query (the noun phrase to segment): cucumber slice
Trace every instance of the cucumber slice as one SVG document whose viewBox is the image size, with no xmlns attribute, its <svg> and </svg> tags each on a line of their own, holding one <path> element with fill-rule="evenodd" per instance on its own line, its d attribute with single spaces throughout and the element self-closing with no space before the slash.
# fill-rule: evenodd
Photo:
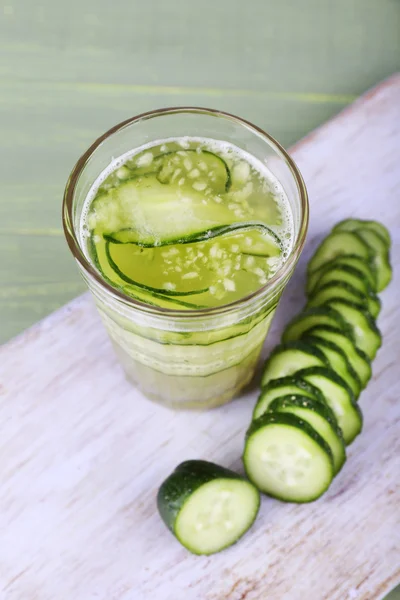
<svg viewBox="0 0 400 600">
<path fill-rule="evenodd" d="M 342 231 L 338 231 L 327 236 L 320 245 L 309 262 L 308 267 L 308 274 L 319 268 L 323 265 L 341 255 L 357 255 L 369 261 L 371 254 L 370 248 L 358 234 L 352 232 Z"/>
<path fill-rule="evenodd" d="M 374 231 L 384 239 L 389 249 L 391 242 L 391 238 L 388 230 L 382 223 L 375 221 L 371 220 L 351 219 L 347 219 L 342 221 L 335 225 L 332 231 L 354 231 L 361 228 L 364 229 Z"/>
<path fill-rule="evenodd" d="M 117 187 L 121 185 L 121 182 L 126 182 L 130 180 L 136 180 L 140 177 L 146 179 L 150 176 L 156 176 L 161 166 L 162 162 L 161 156 L 153 161 L 150 170 L 149 166 L 137 167 L 134 166 L 131 159 L 129 160 L 115 171 L 112 172 L 102 183 L 97 190 L 100 194 L 109 192 L 111 188 Z M 96 204 L 98 197 L 94 200 Z"/>
<path fill-rule="evenodd" d="M 379 292 L 385 289 L 390 282 L 392 277 L 392 270 L 390 264 L 389 253 L 387 244 L 384 238 L 374 231 L 366 229 L 360 229 L 355 232 L 368 244 L 373 254 L 372 262 L 375 268 L 377 277 L 377 291 Z"/>
<path fill-rule="evenodd" d="M 371 291 L 368 281 L 361 271 L 356 268 L 345 265 L 336 266 L 328 267 L 323 272 L 312 290 L 311 295 L 314 295 L 322 287 L 334 281 L 340 281 L 353 286 L 358 291 L 365 296 L 369 294 Z"/>
<path fill-rule="evenodd" d="M 284 501 L 300 503 L 310 502 L 321 496 L 328 488 L 334 476 L 333 460 L 332 453 L 328 444 L 307 422 L 292 414 L 280 412 L 266 413 L 252 423 L 247 433 L 243 458 L 244 465 L 248 478 L 264 493 Z"/>
<path fill-rule="evenodd" d="M 253 227 L 248 224 L 240 224 L 218 229 L 218 238 L 216 232 L 202 232 L 201 238 L 207 240 L 202 243 L 178 243 L 173 248 L 165 247 L 145 248 L 129 241 L 129 231 L 116 232 L 111 236 L 98 236 L 96 246 L 100 246 L 105 239 L 105 260 L 111 268 L 109 275 L 119 284 L 123 281 L 125 285 L 133 286 L 151 293 L 163 294 L 164 296 L 179 297 L 189 301 L 191 296 L 197 295 L 194 301 L 197 305 L 215 301 L 215 296 L 219 300 L 223 299 L 227 292 L 234 292 L 229 301 L 236 300 L 240 295 L 240 288 L 245 293 L 249 288 L 256 289 L 257 284 L 266 283 L 268 275 L 267 262 L 265 258 L 261 258 L 242 256 L 241 250 L 249 247 L 250 243 L 255 253 L 262 250 L 266 256 L 281 255 L 282 251 L 279 240 L 275 235 L 264 228 Z M 224 287 L 227 281 L 230 287 Z M 153 286 L 156 281 L 159 287 Z"/>
<path fill-rule="evenodd" d="M 339 427 L 335 416 L 327 404 L 302 396 L 293 395 L 288 397 L 283 397 L 275 399 L 270 406 L 270 412 L 281 412 L 290 413 L 309 423 L 314 429 L 328 444 L 332 452 L 335 476 L 340 471 L 346 459 L 346 451 L 342 433 Z"/>
<path fill-rule="evenodd" d="M 221 551 L 234 543 L 251 527 L 258 513 L 261 498 L 256 488 L 244 478 L 225 468 L 203 460 L 189 460 L 179 465 L 163 483 L 158 491 L 157 502 L 159 513 L 164 522 L 183 546 L 193 553 L 209 555 Z"/>
<path fill-rule="evenodd" d="M 282 344 L 276 347 L 266 361 L 262 377 L 262 386 L 264 386 L 271 380 L 291 375 L 300 369 L 315 366 L 327 366 L 327 361 L 323 353 L 318 349 L 302 341 L 294 341 Z"/>
<path fill-rule="evenodd" d="M 326 340 L 332 342 L 341 348 L 346 355 L 349 362 L 360 379 L 363 389 L 370 379 L 372 374 L 370 361 L 365 353 L 360 350 L 347 336 L 338 329 L 327 326 L 316 326 L 305 332 L 305 336 L 311 335 L 316 338 Z"/>
<path fill-rule="evenodd" d="M 222 193 L 229 190 L 231 183 L 231 177 L 229 168 L 225 161 L 220 157 L 209 151 L 200 149 L 185 149 L 163 155 L 161 167 L 156 178 L 163 184 L 169 184 L 180 181 L 181 185 L 185 185 L 189 184 L 196 190 L 206 192 L 206 190 L 211 190 L 216 193 Z"/>
<path fill-rule="evenodd" d="M 307 382 L 295 376 L 288 376 L 275 379 L 269 381 L 266 387 L 263 388 L 255 405 L 252 418 L 254 420 L 266 412 L 270 404 L 278 397 L 291 395 L 300 395 L 311 398 L 324 403 L 324 397 L 320 390 Z"/>
<path fill-rule="evenodd" d="M 357 400 L 360 394 L 361 388 L 361 382 L 347 359 L 346 355 L 343 351 L 340 346 L 330 341 L 321 339 L 313 336 L 307 331 L 302 338 L 306 342 L 315 346 L 322 351 L 326 358 L 331 369 L 341 377 L 342 377 L 349 386 L 352 391 L 355 398 Z"/>
<path fill-rule="evenodd" d="M 202 231 L 179 238 L 169 240 L 157 245 L 156 247 L 181 244 L 192 244 L 202 242 L 206 242 L 215 238 L 229 239 L 234 238 L 232 241 L 238 245 L 238 253 L 257 257 L 272 257 L 279 256 L 282 252 L 282 243 L 279 237 L 268 227 L 261 223 L 251 221 L 228 225 L 224 225 Z M 135 229 L 123 229 L 118 231 L 106 234 L 102 234 L 105 240 L 116 244 L 131 244 L 143 248 L 154 248 L 155 246 L 151 244 L 147 245 L 143 243 L 137 245 L 137 233 Z M 246 243 L 246 238 L 239 239 L 239 235 L 253 234 L 251 253 Z"/>
<path fill-rule="evenodd" d="M 370 287 L 370 289 L 376 292 L 376 273 L 374 268 L 370 261 L 354 255 L 348 255 L 344 256 L 341 256 L 323 265 L 318 269 L 312 273 L 309 274 L 307 282 L 307 295 L 310 295 L 322 275 L 325 271 L 335 267 L 353 267 L 363 274 L 367 281 Z M 360 275 L 358 272 L 357 275 L 360 279 Z"/>
<path fill-rule="evenodd" d="M 343 299 L 337 299 L 333 298 L 328 301 L 327 306 L 331 307 L 339 313 L 340 313 L 352 329 L 355 343 L 362 351 L 366 353 L 371 361 L 374 357 L 381 344 L 381 335 L 376 325 L 374 320 L 368 311 L 361 305 L 347 301 Z"/>
<path fill-rule="evenodd" d="M 351 390 L 344 380 L 337 375 L 330 368 L 316 367 L 300 370 L 296 375 L 307 381 L 319 389 L 323 394 L 328 405 L 332 410 L 336 417 L 338 424 L 342 431 L 345 442 L 348 446 L 361 431 L 363 422 L 361 410 L 355 401 Z"/>
<path fill-rule="evenodd" d="M 129 284 L 140 288 L 149 292 L 161 294 L 168 296 L 186 296 L 195 295 L 207 292 L 209 288 L 204 288 L 193 289 L 191 284 L 187 281 L 181 281 L 182 289 L 178 291 L 174 290 L 169 290 L 162 288 L 156 288 L 142 281 L 140 282 L 132 278 L 135 274 L 134 267 L 132 270 L 132 257 L 136 254 L 139 247 L 133 244 L 127 244 L 113 243 L 106 241 L 105 250 L 109 265 L 114 272 L 124 281 Z M 154 273 L 151 274 L 154 278 Z"/>
<path fill-rule="evenodd" d="M 304 332 L 315 326 L 322 325 L 327 325 L 337 328 L 348 335 L 354 342 L 354 336 L 352 328 L 338 311 L 327 305 L 319 307 L 311 308 L 305 310 L 289 322 L 284 331 L 282 338 L 285 343 L 294 340 L 298 340 L 303 336 Z"/>
<path fill-rule="evenodd" d="M 91 230 L 95 229 L 98 235 L 108 234 L 125 229 L 129 229 L 133 232 L 130 241 L 146 247 L 151 247 L 174 243 L 187 238 L 194 238 L 206 230 L 237 223 L 237 218 L 231 210 L 223 203 L 218 204 L 211 198 L 206 198 L 204 194 L 193 189 L 189 193 L 172 184 L 166 186 L 161 183 L 153 176 L 148 176 L 144 187 L 142 178 L 130 180 L 108 191 L 101 196 L 92 204 L 94 211 L 88 224 Z M 131 224 L 127 217 L 131 215 Z"/>
<path fill-rule="evenodd" d="M 309 300 L 307 304 L 307 307 L 319 306 L 326 303 L 330 298 L 341 298 L 364 305 L 374 318 L 378 316 L 381 307 L 381 303 L 378 296 L 374 292 L 369 291 L 365 294 L 357 289 L 349 283 L 338 280 L 333 280 L 323 285 L 318 287 Z"/>
<path fill-rule="evenodd" d="M 175 310 L 195 309 L 204 308 L 204 306 L 193 302 L 189 302 L 175 297 L 171 297 L 155 292 L 151 292 L 142 288 L 127 284 L 110 265 L 106 251 L 106 243 L 103 238 L 101 243 L 95 244 L 91 242 L 91 254 L 95 265 L 105 280 L 113 286 L 140 302 L 164 308 Z"/>
</svg>

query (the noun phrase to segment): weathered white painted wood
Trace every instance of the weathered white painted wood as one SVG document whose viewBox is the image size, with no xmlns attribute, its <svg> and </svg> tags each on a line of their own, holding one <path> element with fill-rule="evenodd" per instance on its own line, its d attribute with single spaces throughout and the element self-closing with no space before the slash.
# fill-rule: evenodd
<svg viewBox="0 0 400 600">
<path fill-rule="evenodd" d="M 310 192 L 311 222 L 307 248 L 279 309 L 265 351 L 276 343 L 284 320 L 301 308 L 304 264 L 319 239 L 335 221 L 350 215 L 382 219 L 392 230 L 393 240 L 394 281 L 382 297 L 384 307 L 378 321 L 385 341 L 374 364 L 374 377 L 360 400 L 365 417 L 364 432 L 350 448 L 348 462 L 323 499 L 307 506 L 288 505 L 265 498 L 255 527 L 239 544 L 215 557 L 193 557 L 180 547 L 158 518 L 155 506 L 156 489 L 167 473 L 183 458 L 206 458 L 240 470 L 243 435 L 249 421 L 256 389 L 227 406 L 204 414 L 174 413 L 148 402 L 125 381 L 88 295 L 82 296 L 2 348 L 0 362 L 0 600 L 256 600 L 377 600 L 400 580 L 400 535 L 398 366 L 400 330 L 400 311 L 398 305 L 400 248 L 400 76 L 389 79 L 296 146 L 292 153 L 302 169 Z"/>
</svg>

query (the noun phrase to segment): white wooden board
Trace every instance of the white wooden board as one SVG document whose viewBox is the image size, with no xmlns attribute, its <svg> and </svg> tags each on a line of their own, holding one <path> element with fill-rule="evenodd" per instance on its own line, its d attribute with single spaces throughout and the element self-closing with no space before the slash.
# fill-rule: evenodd
<svg viewBox="0 0 400 600">
<path fill-rule="evenodd" d="M 303 305 L 304 264 L 321 237 L 338 219 L 353 216 L 381 219 L 392 229 L 394 280 L 382 296 L 383 308 L 379 321 L 384 343 L 374 364 L 374 377 L 360 399 L 365 418 L 363 433 L 349 449 L 347 464 L 322 500 L 310 505 L 291 505 L 264 498 L 256 524 L 239 544 L 214 557 L 192 557 L 173 538 L 156 515 L 155 496 L 160 482 L 180 460 L 200 457 L 240 470 L 243 438 L 256 396 L 255 387 L 230 405 L 205 413 L 175 413 L 151 403 L 125 381 L 88 294 L 76 300 L 3 347 L 0 352 L 0 599 L 10 600 L 378 600 L 400 580 L 399 407 L 398 393 L 400 340 L 399 280 L 400 240 L 400 76 L 395 76 L 371 91 L 332 121 L 304 139 L 292 151 L 305 177 L 311 200 L 311 222 L 306 250 L 283 299 L 264 353 L 277 342 L 283 323 Z"/>
</svg>

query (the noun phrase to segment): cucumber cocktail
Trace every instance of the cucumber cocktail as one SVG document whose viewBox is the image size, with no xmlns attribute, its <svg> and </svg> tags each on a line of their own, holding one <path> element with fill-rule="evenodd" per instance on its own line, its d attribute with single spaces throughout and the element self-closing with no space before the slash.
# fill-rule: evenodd
<svg viewBox="0 0 400 600">
<path fill-rule="evenodd" d="M 187 408 L 209 408 L 229 401 L 252 378 L 260 351 L 281 293 L 294 268 L 304 240 L 307 223 L 307 196 L 301 177 L 290 159 L 274 140 L 250 124 L 229 115 L 204 109 L 169 109 L 140 116 L 118 126 L 97 141 L 77 164 L 67 185 L 64 204 L 64 222 L 67 239 L 90 289 L 119 359 L 127 375 L 148 397 L 168 406 Z"/>
</svg>

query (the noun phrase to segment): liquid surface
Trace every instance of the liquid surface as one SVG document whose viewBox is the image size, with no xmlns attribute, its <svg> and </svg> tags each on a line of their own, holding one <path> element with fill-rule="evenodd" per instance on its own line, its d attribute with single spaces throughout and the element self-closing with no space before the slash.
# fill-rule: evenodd
<svg viewBox="0 0 400 600">
<path fill-rule="evenodd" d="M 173 309 L 205 308 L 230 303 L 258 290 L 276 273 L 290 253 L 292 241 L 292 219 L 283 189 L 269 171 L 255 159 L 228 143 L 196 138 L 183 138 L 178 140 L 166 140 L 115 160 L 95 183 L 88 197 L 82 220 L 82 233 L 87 249 L 88 256 L 108 282 L 128 295 L 145 303 Z"/>
</svg>

